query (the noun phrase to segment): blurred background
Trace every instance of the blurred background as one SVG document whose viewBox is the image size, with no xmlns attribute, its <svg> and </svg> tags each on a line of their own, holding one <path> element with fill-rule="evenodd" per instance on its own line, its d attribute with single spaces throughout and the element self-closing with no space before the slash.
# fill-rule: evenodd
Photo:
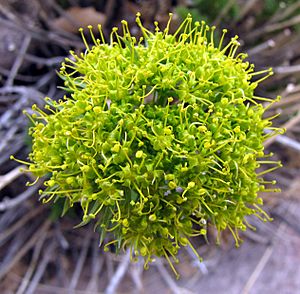
<svg viewBox="0 0 300 294">
<path fill-rule="evenodd" d="M 0 251 L 0 293 L 183 293 L 300 293 L 300 111 L 300 1 L 290 0 L 281 1 L 271 0 L 166 0 L 162 1 L 80 0 L 0 0 Z M 59 217 L 61 211 L 59 205 L 49 206 L 40 204 L 37 190 L 43 187 L 42 181 L 31 187 L 24 186 L 26 182 L 34 180 L 31 174 L 20 172 L 21 164 L 10 160 L 10 155 L 26 160 L 31 147 L 28 131 L 28 121 L 22 110 L 29 110 L 34 102 L 42 107 L 44 96 L 59 99 L 63 97 L 62 83 L 57 74 L 60 64 L 69 54 L 69 49 L 80 53 L 84 48 L 77 28 L 102 23 L 106 35 L 125 18 L 129 23 L 133 34 L 139 33 L 135 23 L 135 15 L 137 11 L 141 12 L 145 27 L 152 28 L 156 19 L 163 28 L 169 18 L 168 13 L 173 11 L 173 28 L 189 13 L 197 20 L 204 20 L 210 25 L 216 25 L 219 33 L 226 27 L 229 31 L 227 39 L 237 34 L 240 38 L 241 51 L 248 53 L 248 60 L 256 64 L 256 70 L 272 67 L 275 74 L 260 85 L 257 94 L 264 97 L 282 96 L 282 100 L 268 109 L 267 117 L 282 113 L 274 122 L 274 126 L 287 128 L 286 133 L 266 142 L 266 150 L 275 154 L 273 158 L 282 161 L 284 167 L 267 176 L 271 180 L 276 179 L 283 192 L 263 195 L 266 210 L 274 220 L 266 224 L 254 218 L 247 220 L 258 229 L 241 233 L 243 244 L 237 249 L 230 233 L 223 232 L 221 246 L 215 245 L 216 232 L 210 227 L 208 234 L 208 243 L 199 237 L 193 239 L 193 244 L 204 260 L 201 264 L 188 249 L 181 249 L 178 270 L 182 278 L 177 281 L 164 260 L 157 260 L 144 272 L 142 261 L 132 264 L 127 253 L 117 256 L 98 247 L 99 237 L 93 230 L 92 224 L 78 229 L 72 228 L 80 222 L 81 213 L 75 209 L 63 219 Z"/>
</svg>

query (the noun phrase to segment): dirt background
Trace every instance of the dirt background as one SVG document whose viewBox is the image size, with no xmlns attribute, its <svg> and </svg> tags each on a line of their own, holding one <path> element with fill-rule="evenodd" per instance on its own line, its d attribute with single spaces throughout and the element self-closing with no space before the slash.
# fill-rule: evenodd
<svg viewBox="0 0 300 294">
<path fill-rule="evenodd" d="M 0 293 L 184 293 L 245 293 L 300 293 L 300 145 L 300 1 L 250 0 L 222 0 L 142 1 L 34 0 L 30 1 L 14 0 L 0 0 L 0 253 Z M 167 20 L 169 11 L 174 13 L 174 27 L 189 11 L 197 21 L 204 19 L 211 25 L 215 24 L 219 32 L 224 28 L 229 28 L 230 36 L 240 35 L 241 50 L 249 54 L 249 61 L 255 63 L 257 70 L 273 67 L 275 75 L 262 83 L 257 94 L 266 97 L 282 96 L 281 101 L 268 110 L 268 115 L 282 114 L 275 121 L 275 126 L 287 128 L 286 134 L 266 142 L 267 151 L 274 152 L 274 158 L 282 161 L 284 166 L 267 177 L 277 180 L 282 193 L 263 195 L 268 213 L 274 218 L 274 222 L 264 223 L 250 217 L 249 222 L 256 226 L 258 230 L 242 233 L 244 243 L 237 249 L 232 238 L 228 232 L 223 233 L 221 246 L 215 246 L 215 231 L 211 228 L 209 232 L 209 245 L 201 239 L 192 240 L 199 253 L 205 261 L 200 263 L 187 248 L 180 252 L 180 263 L 177 268 L 182 278 L 177 281 L 164 260 L 157 260 L 144 272 L 142 262 L 130 263 L 128 253 L 118 256 L 98 248 L 98 237 L 90 225 L 74 231 L 73 226 L 79 222 L 79 216 L 75 214 L 62 219 L 57 217 L 54 210 L 38 201 L 37 191 L 42 185 L 42 181 L 31 187 L 26 187 L 25 183 L 32 179 L 32 175 L 19 172 L 20 164 L 9 159 L 11 154 L 26 160 L 30 147 L 30 141 L 27 134 L 28 122 L 22 111 L 30 108 L 33 103 L 43 106 L 43 97 L 48 96 L 59 100 L 65 93 L 59 88 L 62 84 L 56 73 L 63 59 L 69 55 L 69 49 L 79 52 L 84 49 L 78 31 L 79 27 L 102 24 L 106 35 L 124 19 L 128 20 L 133 33 L 137 31 L 134 21 L 136 11 L 141 12 L 144 24 L 153 29 L 153 21 L 158 20 L 163 27 Z"/>
</svg>

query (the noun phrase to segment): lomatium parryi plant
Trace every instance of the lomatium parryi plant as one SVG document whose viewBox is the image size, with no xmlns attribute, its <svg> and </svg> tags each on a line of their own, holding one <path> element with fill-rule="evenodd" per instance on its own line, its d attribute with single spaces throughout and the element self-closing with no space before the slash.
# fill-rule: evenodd
<svg viewBox="0 0 300 294">
<path fill-rule="evenodd" d="M 34 114 L 29 115 L 34 125 L 29 131 L 34 140 L 30 157 L 29 171 L 39 177 L 47 175 L 46 190 L 40 191 L 43 202 L 56 201 L 61 198 L 65 201 L 64 212 L 75 203 L 81 204 L 83 215 L 82 226 L 94 219 L 101 239 L 106 249 L 113 243 L 117 251 L 129 247 L 133 259 L 143 255 L 146 267 L 154 256 L 166 256 L 173 270 L 172 259 L 177 262 L 177 253 L 181 246 L 190 246 L 197 253 L 190 241 L 191 237 L 207 234 L 207 225 L 213 226 L 220 232 L 226 229 L 231 231 L 238 245 L 238 230 L 245 230 L 249 225 L 244 217 L 254 215 L 264 220 L 269 218 L 261 208 L 262 199 L 258 197 L 258 191 L 271 191 L 269 185 L 275 183 L 264 181 L 263 175 L 281 165 L 265 158 L 263 142 L 270 136 L 280 131 L 272 127 L 271 118 L 262 118 L 266 109 L 260 102 L 270 106 L 276 100 L 255 96 L 254 92 L 259 82 L 271 75 L 271 70 L 255 72 L 253 65 L 245 61 L 246 54 L 236 53 L 240 44 L 235 36 L 228 44 L 223 44 L 225 29 L 219 42 L 215 42 L 214 29 L 203 22 L 194 22 L 190 16 L 185 19 L 174 34 L 169 33 L 170 21 L 162 31 L 155 22 L 155 33 L 145 29 L 138 13 L 136 20 L 142 36 L 139 40 L 132 36 L 126 21 L 122 21 L 122 33 L 118 34 L 116 27 L 112 31 L 107 43 L 99 26 L 100 39 L 96 39 L 90 26 L 90 32 L 94 45 L 90 48 L 81 29 L 86 51 L 78 56 L 74 53 L 62 65 L 60 73 L 68 93 L 63 99 L 56 101 L 46 98 L 45 112 L 33 105 Z M 269 165 L 266 169 L 256 170 L 263 164 Z"/>
</svg>

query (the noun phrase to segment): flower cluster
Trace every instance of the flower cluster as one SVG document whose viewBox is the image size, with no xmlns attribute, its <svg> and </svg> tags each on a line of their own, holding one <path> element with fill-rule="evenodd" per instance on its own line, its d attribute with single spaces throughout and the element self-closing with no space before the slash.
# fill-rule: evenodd
<svg viewBox="0 0 300 294">
<path fill-rule="evenodd" d="M 89 47 L 83 33 L 86 51 L 78 56 L 71 51 L 72 57 L 62 64 L 60 73 L 69 94 L 61 100 L 55 101 L 48 98 L 45 111 L 33 106 L 34 114 L 30 116 L 34 124 L 30 131 L 33 141 L 29 170 L 38 176 L 50 175 L 45 184 L 48 188 L 40 193 L 44 202 L 64 198 L 66 210 L 75 203 L 80 203 L 83 211 L 82 226 L 94 218 L 105 245 L 115 244 L 116 249 L 131 248 L 131 257 L 144 256 L 146 265 L 155 256 L 165 256 L 172 266 L 171 258 L 177 261 L 177 251 L 182 246 L 191 245 L 190 236 L 206 235 L 208 222 L 220 232 L 228 228 L 239 242 L 237 230 L 245 230 L 247 226 L 245 216 L 255 215 L 263 219 L 268 218 L 261 208 L 262 201 L 257 192 L 271 190 L 262 175 L 278 167 L 279 163 L 261 159 L 269 156 L 264 153 L 263 140 L 279 131 L 271 127 L 271 118 L 262 118 L 265 110 L 260 101 L 272 104 L 275 100 L 255 96 L 254 91 L 260 81 L 272 74 L 271 69 L 255 73 L 254 66 L 245 61 L 246 54 L 236 53 L 240 44 L 235 36 L 228 44 L 223 44 L 225 29 L 219 43 L 215 44 L 214 29 L 203 22 L 193 22 L 189 15 L 173 35 L 169 33 L 170 21 L 163 31 L 156 22 L 154 34 L 142 26 L 139 13 L 136 20 L 142 36 L 139 40 L 132 36 L 126 21 L 122 21 L 122 35 L 114 28 L 107 44 L 99 27 L 100 39 L 96 39 L 89 27 L 95 46 Z M 270 168 L 258 173 L 257 168 L 262 164 L 271 164 Z M 264 130 L 269 129 L 273 130 L 265 135 Z"/>
</svg>

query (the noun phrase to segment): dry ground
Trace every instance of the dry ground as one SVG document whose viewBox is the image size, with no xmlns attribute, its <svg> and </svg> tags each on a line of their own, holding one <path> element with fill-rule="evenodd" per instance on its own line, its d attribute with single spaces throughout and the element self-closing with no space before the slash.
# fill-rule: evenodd
<svg viewBox="0 0 300 294">
<path fill-rule="evenodd" d="M 275 153 L 275 158 L 284 162 L 284 168 L 272 174 L 282 189 L 282 193 L 265 196 L 266 207 L 275 221 L 267 224 L 250 219 L 258 228 L 256 232 L 248 232 L 243 235 L 245 241 L 239 249 L 234 248 L 233 240 L 225 234 L 221 248 L 214 246 L 212 229 L 211 234 L 211 244 L 206 245 L 200 239 L 197 249 L 204 258 L 202 265 L 188 251 L 184 250 L 180 253 L 181 264 L 177 267 L 183 277 L 177 282 L 163 260 L 158 260 L 144 273 L 141 263 L 130 264 L 127 254 L 121 256 L 105 253 L 97 247 L 98 235 L 92 234 L 90 226 L 76 230 L 72 229 L 78 220 L 74 217 L 53 221 L 49 217 L 51 210 L 39 202 L 37 192 L 42 183 L 26 188 L 25 183 L 33 176 L 21 174 L 17 163 L 8 159 L 11 154 L 26 159 L 30 146 L 27 134 L 27 121 L 22 113 L 22 109 L 29 109 L 33 103 L 43 105 L 43 97 L 48 96 L 58 99 L 65 93 L 56 86 L 62 85 L 55 72 L 70 49 L 80 51 L 83 47 L 76 28 L 92 23 L 102 22 L 107 32 L 124 17 L 133 25 L 135 11 L 141 11 L 146 24 L 151 27 L 154 19 L 165 22 L 171 10 L 179 17 L 177 10 L 179 5 L 188 9 L 193 1 L 71 1 L 37 0 L 31 1 L 3 0 L 0 5 L 0 214 L 0 293 L 114 293 L 117 288 L 118 293 L 249 293 L 300 293 L 300 151 L 300 48 L 299 24 L 300 20 L 300 1 L 289 1 L 291 6 L 282 4 L 272 16 L 261 15 L 265 4 L 271 1 L 229 1 L 211 21 L 241 36 L 242 50 L 249 53 L 249 60 L 261 68 L 274 67 L 275 75 L 263 84 L 258 94 L 268 97 L 283 96 L 282 101 L 269 110 L 269 116 L 282 112 L 274 124 L 287 128 L 287 133 L 267 142 L 266 148 Z M 234 3 L 238 3 L 240 10 L 233 18 L 229 13 Z"/>
</svg>

